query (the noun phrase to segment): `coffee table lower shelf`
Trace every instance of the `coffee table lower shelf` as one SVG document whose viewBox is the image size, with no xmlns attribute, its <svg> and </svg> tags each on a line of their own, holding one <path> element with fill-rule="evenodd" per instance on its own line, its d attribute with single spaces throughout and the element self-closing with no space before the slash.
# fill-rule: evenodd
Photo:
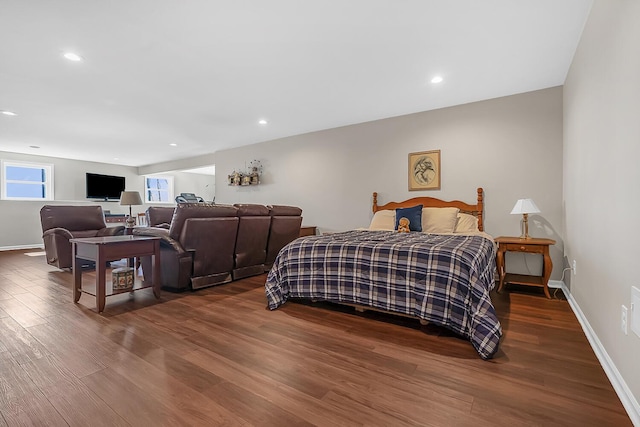
<svg viewBox="0 0 640 427">
<path fill-rule="evenodd" d="M 129 289 L 119 289 L 114 291 L 112 283 L 108 280 L 105 280 L 105 297 L 123 294 L 145 289 L 153 288 L 153 284 L 150 284 L 136 276 L 136 281 L 133 287 Z M 80 290 L 83 294 L 87 294 L 93 296 L 97 296 L 96 285 L 89 283 L 90 284 L 84 283 Z"/>
</svg>

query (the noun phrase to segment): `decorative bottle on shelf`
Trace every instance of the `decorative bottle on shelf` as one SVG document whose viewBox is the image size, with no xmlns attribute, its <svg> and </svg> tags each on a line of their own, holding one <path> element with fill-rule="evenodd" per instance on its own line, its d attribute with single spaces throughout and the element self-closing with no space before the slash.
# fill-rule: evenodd
<svg viewBox="0 0 640 427">
<path fill-rule="evenodd" d="M 234 171 L 232 175 L 231 181 L 231 185 L 236 185 L 236 186 L 241 184 L 242 174 L 236 171 Z"/>
<path fill-rule="evenodd" d="M 248 175 L 250 176 L 250 182 L 252 185 L 256 185 L 260 184 L 260 176 L 262 173 L 262 166 L 260 161 L 258 160 L 253 160 L 250 164 L 249 171 Z"/>
<path fill-rule="evenodd" d="M 254 166 L 251 171 L 250 178 L 250 184 L 255 185 L 259 184 L 260 183 L 259 178 L 258 168 Z"/>
</svg>

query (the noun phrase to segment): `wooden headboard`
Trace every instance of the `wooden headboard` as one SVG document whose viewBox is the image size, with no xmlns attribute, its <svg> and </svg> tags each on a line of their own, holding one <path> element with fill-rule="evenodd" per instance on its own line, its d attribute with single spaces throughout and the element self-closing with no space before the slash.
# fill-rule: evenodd
<svg viewBox="0 0 640 427">
<path fill-rule="evenodd" d="M 483 226 L 483 188 L 477 188 L 477 204 L 468 204 L 464 202 L 456 200 L 452 201 L 446 201 L 430 197 L 416 197 L 400 202 L 390 202 L 383 205 L 378 205 L 377 197 L 379 193 L 375 192 L 373 194 L 373 211 L 374 213 L 380 210 L 392 210 L 398 208 L 410 207 L 422 204 L 425 207 L 454 207 L 459 208 L 461 213 L 471 214 L 478 218 L 478 227 L 480 231 L 484 231 Z"/>
</svg>

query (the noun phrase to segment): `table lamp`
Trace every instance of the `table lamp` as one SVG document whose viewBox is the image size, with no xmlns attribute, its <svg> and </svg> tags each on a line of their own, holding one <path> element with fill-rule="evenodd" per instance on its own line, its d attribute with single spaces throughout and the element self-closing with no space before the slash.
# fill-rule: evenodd
<svg viewBox="0 0 640 427">
<path fill-rule="evenodd" d="M 528 233 L 528 214 L 533 213 L 539 213 L 540 211 L 532 199 L 519 199 L 512 210 L 511 214 L 523 214 L 524 232 L 520 237 L 522 239 L 531 239 Z"/>
<path fill-rule="evenodd" d="M 131 205 L 143 205 L 141 197 L 138 191 L 122 191 L 120 199 L 120 205 L 129 205 L 129 215 L 126 221 L 126 228 L 134 228 L 136 221 L 132 214 Z"/>
</svg>

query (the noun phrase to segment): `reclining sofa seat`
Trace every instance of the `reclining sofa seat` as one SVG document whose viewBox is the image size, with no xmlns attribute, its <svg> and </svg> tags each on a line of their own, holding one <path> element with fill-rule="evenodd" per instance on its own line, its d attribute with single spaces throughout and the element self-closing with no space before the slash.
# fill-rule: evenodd
<svg viewBox="0 0 640 427">
<path fill-rule="evenodd" d="M 152 235 L 161 237 L 161 282 L 163 289 L 174 291 L 182 291 L 190 288 L 195 289 L 228 282 L 232 280 L 231 272 L 234 266 L 234 250 L 238 226 L 237 207 L 197 203 L 182 203 L 176 206 L 169 229 L 150 227 L 134 229 L 134 235 Z M 142 257 L 143 273 L 151 271 L 151 257 Z"/>
<path fill-rule="evenodd" d="M 264 264 L 266 259 L 268 239 L 271 221 L 270 211 L 266 206 L 257 204 L 237 204 L 233 205 L 238 209 L 239 224 L 235 247 L 235 265 L 233 271 L 233 279 L 235 280 L 256 275 L 263 274 L 265 270 Z"/>
<path fill-rule="evenodd" d="M 268 272 L 271 268 L 276 257 L 281 249 L 289 243 L 299 237 L 302 220 L 302 211 L 299 207 L 279 205 L 269 205 L 271 220 L 270 230 L 267 248 L 267 254 L 265 262 L 265 267 L 264 271 Z"/>
<path fill-rule="evenodd" d="M 165 207 L 151 206 L 145 211 L 146 221 L 147 225 L 153 227 L 169 228 L 172 220 L 175 209 L 174 207 Z"/>
<path fill-rule="evenodd" d="M 73 238 L 80 238 L 122 235 L 124 231 L 124 226 L 107 227 L 101 206 L 86 206 L 46 205 L 40 209 L 40 216 L 47 263 L 61 269 L 72 268 L 72 244 L 68 241 Z"/>
</svg>

